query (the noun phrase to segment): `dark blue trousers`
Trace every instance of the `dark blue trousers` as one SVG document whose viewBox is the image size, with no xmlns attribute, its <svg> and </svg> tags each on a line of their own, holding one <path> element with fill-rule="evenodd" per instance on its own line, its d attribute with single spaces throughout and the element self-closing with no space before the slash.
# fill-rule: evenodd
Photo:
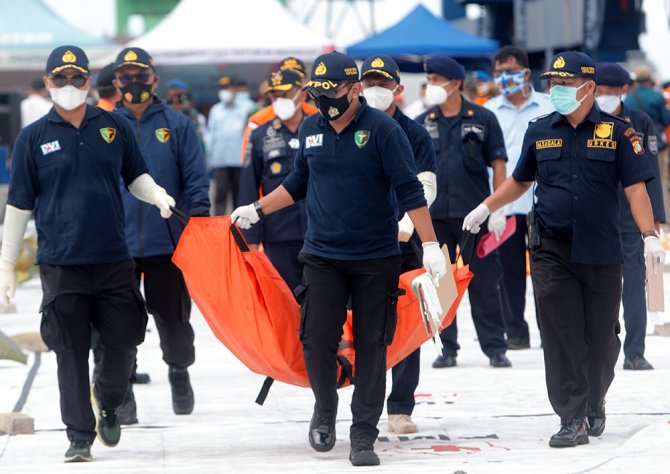
<svg viewBox="0 0 670 474">
<path fill-rule="evenodd" d="M 468 245 L 462 251 L 464 262 L 469 264 L 474 276 L 468 288 L 472 316 L 481 349 L 490 358 L 497 354 L 506 352 L 505 327 L 501 309 L 500 282 L 502 271 L 497 250 L 481 260 L 473 254 L 471 245 L 477 245 L 475 240 Z M 433 220 L 433 224 L 439 243 L 447 245 L 451 258 L 455 258 L 456 245 L 460 243 L 462 235 L 461 225 L 464 219 L 454 218 L 453 219 Z M 453 323 L 439 334 L 443 344 L 443 355 L 456 356 L 460 347 L 457 342 L 458 329 L 456 317 Z"/>
<path fill-rule="evenodd" d="M 501 287 L 502 309 L 507 336 L 511 338 L 518 338 L 525 341 L 529 341 L 529 330 L 528 325 L 524 318 L 526 285 L 526 215 L 516 214 L 516 231 L 510 238 L 499 247 L 499 258 L 502 266 L 503 274 L 501 281 Z"/>
<path fill-rule="evenodd" d="M 638 232 L 630 233 L 621 233 L 624 255 L 622 300 L 623 304 L 623 315 L 626 333 L 623 346 L 625 358 L 631 359 L 644 356 L 647 318 L 645 289 L 646 267 L 644 257 L 644 244 Z"/>
<path fill-rule="evenodd" d="M 298 260 L 298 256 L 303 245 L 303 241 L 288 241 L 284 242 L 263 242 L 264 250 L 269 259 L 292 291 L 301 283 L 302 279 L 303 265 Z"/>
</svg>

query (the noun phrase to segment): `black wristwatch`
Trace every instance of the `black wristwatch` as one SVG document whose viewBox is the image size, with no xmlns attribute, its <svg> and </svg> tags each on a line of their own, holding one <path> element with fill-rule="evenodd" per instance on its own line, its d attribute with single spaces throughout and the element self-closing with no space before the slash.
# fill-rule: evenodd
<svg viewBox="0 0 670 474">
<path fill-rule="evenodd" d="M 256 210 L 258 217 L 262 219 L 263 218 L 265 217 L 265 214 L 264 214 L 261 206 L 259 201 L 256 201 L 252 204 L 254 204 L 254 209 Z"/>
<path fill-rule="evenodd" d="M 642 234 L 643 239 L 649 237 L 653 237 L 660 238 L 659 234 L 655 229 L 651 229 L 649 230 L 643 231 Z"/>
</svg>

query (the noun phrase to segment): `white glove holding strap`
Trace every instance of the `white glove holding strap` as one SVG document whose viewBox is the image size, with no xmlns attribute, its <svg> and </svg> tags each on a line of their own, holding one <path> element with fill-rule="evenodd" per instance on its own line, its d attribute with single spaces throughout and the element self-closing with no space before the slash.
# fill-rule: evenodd
<svg viewBox="0 0 670 474">
<path fill-rule="evenodd" d="M 483 203 L 478 206 L 466 216 L 463 222 L 462 230 L 466 230 L 474 234 L 478 233 L 480 231 L 480 227 L 486 219 L 490 214 L 490 209 Z"/>
<path fill-rule="evenodd" d="M 422 244 L 423 250 L 423 266 L 432 278 L 436 287 L 438 286 L 439 279 L 445 276 L 447 271 L 447 264 L 446 259 L 437 242 L 427 242 Z"/>
<path fill-rule="evenodd" d="M 154 205 L 159 208 L 161 216 L 166 219 L 172 215 L 170 208 L 176 205 L 175 200 L 167 193 L 165 189 L 156 184 L 152 177 L 149 174 L 145 173 L 136 178 L 128 187 L 129 191 L 137 198 L 142 201 Z"/>
<path fill-rule="evenodd" d="M 237 208 L 232 212 L 231 217 L 231 221 L 234 225 L 235 223 L 242 229 L 248 229 L 260 220 L 260 217 L 255 207 L 254 203 L 246 205 Z"/>
<path fill-rule="evenodd" d="M 19 209 L 8 204 L 6 208 L 2 240 L 2 246 L 0 250 L 0 298 L 5 305 L 8 305 L 11 298 L 15 296 L 16 283 L 15 264 L 18 257 L 27 225 L 32 211 Z"/>
<path fill-rule="evenodd" d="M 659 238 L 654 236 L 651 236 L 644 238 L 644 252 L 646 256 L 652 255 L 652 269 L 655 274 L 660 267 L 662 269 L 665 262 L 665 251 L 660 242 Z"/>
<path fill-rule="evenodd" d="M 495 237 L 496 241 L 499 241 L 506 227 L 506 218 L 504 213 L 504 209 L 500 209 L 490 214 L 487 226 L 489 232 L 493 233 Z"/>
</svg>

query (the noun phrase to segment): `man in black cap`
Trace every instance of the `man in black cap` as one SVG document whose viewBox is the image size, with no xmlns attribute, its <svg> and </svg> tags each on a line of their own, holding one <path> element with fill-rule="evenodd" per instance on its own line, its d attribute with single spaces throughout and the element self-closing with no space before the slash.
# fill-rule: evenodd
<svg viewBox="0 0 670 474">
<path fill-rule="evenodd" d="M 507 156 L 503 135 L 497 119 L 492 112 L 465 99 L 461 93 L 465 72 L 464 67 L 448 56 L 434 56 L 426 59 L 425 66 L 428 82 L 425 98 L 432 108 L 415 119 L 423 124 L 433 140 L 437 158 L 437 179 L 440 191 L 430 209 L 432 219 L 440 243 L 448 246 L 450 255 L 456 255 L 456 246 L 462 243 L 462 220 L 471 208 L 490 194 L 489 175 L 488 168 L 492 169 L 494 190 L 505 180 Z M 480 346 L 494 368 L 512 367 L 506 353 L 505 327 L 501 308 L 500 279 L 502 272 L 497 250 L 482 259 L 473 255 L 475 242 L 470 242 L 460 253 L 475 275 L 468 288 L 471 305 L 471 312 Z M 434 369 L 457 366 L 458 334 L 456 317 L 452 324 L 439 334 L 443 346 L 442 353 L 433 363 Z M 505 229 L 506 221 L 503 210 L 492 214 L 488 221 L 488 227 L 498 238 Z"/>
<path fill-rule="evenodd" d="M 115 84 L 121 93 L 123 106 L 115 111 L 125 117 L 137 134 L 141 151 L 151 173 L 176 201 L 176 207 L 191 216 L 208 216 L 210 205 L 208 194 L 209 183 L 205 162 L 194 125 L 188 116 L 169 107 L 154 95 L 161 78 L 155 72 L 153 59 L 144 49 L 131 47 L 123 49 L 115 60 Z M 125 214 L 126 238 L 135 263 L 135 273 L 138 283 L 142 278 L 148 312 L 153 315 L 159 335 L 163 359 L 168 366 L 168 378 L 171 388 L 173 412 L 179 415 L 191 414 L 194 406 L 194 396 L 187 368 L 195 362 L 194 332 L 190 322 L 191 300 L 181 272 L 172 262 L 172 254 L 184 228 L 183 224 L 175 220 L 164 222 L 155 210 L 146 206 L 129 193 L 123 192 Z"/>
<path fill-rule="evenodd" d="M 622 187 L 619 186 L 620 219 L 620 226 L 624 257 L 623 268 L 623 287 L 622 292 L 623 316 L 626 332 L 623 346 L 624 356 L 623 369 L 628 370 L 649 370 L 654 368 L 644 357 L 647 318 L 645 288 L 646 274 L 643 243 L 639 236 L 639 231 L 632 215 Z M 654 173 L 654 178 L 645 184 L 651 201 L 654 217 L 654 227 L 658 231 L 666 219 L 662 191 L 661 178 L 658 157 L 658 139 L 654 123 L 646 113 L 639 109 L 632 109 L 622 102 L 622 98 L 628 91 L 630 75 L 623 67 L 616 63 L 597 63 L 596 68 L 596 89 L 595 98 L 601 110 L 622 118 L 634 128 L 639 136 L 645 151 L 644 156 Z"/>
<path fill-rule="evenodd" d="M 645 253 L 653 257 L 654 267 L 662 265 L 665 255 L 654 226 L 654 219 L 645 182 L 653 177 L 640 137 L 628 122 L 601 111 L 594 104 L 596 68 L 591 58 L 582 52 L 570 51 L 555 55 L 548 71 L 541 76 L 550 80 L 550 98 L 557 111 L 533 121 L 526 132 L 521 156 L 513 175 L 464 219 L 463 228 L 476 233 L 489 214 L 522 195 L 535 182 L 536 203 L 528 218 L 532 277 L 537 299 L 542 330 L 546 382 L 550 402 L 561 420 L 561 428 L 549 441 L 550 447 L 570 447 L 589 443 L 589 436 L 600 436 L 605 428 L 605 396 L 614 376 L 614 367 L 620 350 L 618 315 L 621 292 L 623 254 L 619 232 L 618 188 L 621 184 L 644 242 Z"/>
<path fill-rule="evenodd" d="M 337 350 L 346 316 L 347 303 L 351 300 L 355 354 L 355 386 L 351 405 L 352 413 L 350 462 L 356 466 L 380 464 L 373 445 L 379 432 L 377 426 L 383 407 L 386 375 L 386 346 L 392 342 L 395 328 L 400 264 L 397 216 L 398 207 L 409 214 L 423 243 L 423 264 L 436 281 L 448 272 L 445 258 L 437 244 L 420 182 L 417 178 L 410 144 L 399 125 L 384 113 L 369 107 L 361 94 L 358 67 L 352 58 L 338 52 L 318 56 L 314 63 L 311 78 L 305 86 L 317 105 L 319 113 L 307 118 L 301 126 L 294 170 L 277 189 L 254 203 L 237 208 L 230 217 L 243 228 L 248 228 L 265 216 L 301 199 L 306 199 L 308 227 L 300 258 L 304 266 L 302 289 L 297 292 L 302 303 L 300 333 L 308 376 L 316 401 L 308 435 L 311 446 L 319 452 L 330 451 L 335 443 L 335 425 L 337 410 Z M 399 205 L 392 198 L 394 191 Z"/>
<path fill-rule="evenodd" d="M 117 103 L 121 98 L 120 94 L 113 82 L 115 78 L 114 64 L 110 63 L 101 70 L 98 75 L 95 86 L 99 99 L 96 106 L 108 111 L 113 111 Z"/>
<path fill-rule="evenodd" d="M 43 289 L 41 334 L 46 344 L 57 355 L 61 414 L 71 444 L 65 455 L 65 462 L 91 461 L 90 447 L 95 436 L 106 446 L 114 446 L 119 442 L 121 431 L 116 411 L 124 399 L 135 358 L 137 345 L 143 342 L 147 318 L 124 233 L 123 205 L 119 183 L 119 176 L 136 197 L 159 208 L 162 217 L 168 218 L 175 201 L 149 176 L 131 127 L 121 116 L 87 105 L 85 101 L 91 83 L 87 56 L 79 47 L 67 45 L 53 49 L 47 61 L 44 82 L 53 99 L 54 107 L 47 115 L 21 131 L 15 144 L 0 256 L 0 294 L 6 301 L 15 294 L 14 266 L 29 217 L 33 212 L 38 234 L 38 250 L 37 257 Z M 95 383 L 89 388 L 88 360 L 91 324 L 97 327 L 105 347 L 103 366 Z"/>
<path fill-rule="evenodd" d="M 402 113 L 395 100 L 403 91 L 403 87 L 400 83 L 400 73 L 396 62 L 389 56 L 380 55 L 367 58 L 363 63 L 361 70 L 361 80 L 363 88 L 363 95 L 370 106 L 384 112 L 398 122 L 405 133 L 411 145 L 418 178 L 422 184 L 428 207 L 434 202 L 437 191 L 436 182 L 436 164 L 435 153 L 431 138 L 427 131 L 416 122 Z M 419 382 L 420 366 L 420 348 L 392 368 L 392 389 L 387 400 L 388 426 L 389 432 L 400 434 L 416 433 L 418 428 L 411 418 L 415 402 L 414 392 Z M 421 267 L 420 257 L 414 250 L 420 242 L 414 231 L 414 227 L 408 214 L 399 211 L 399 237 L 402 254 L 401 273 Z"/>
</svg>

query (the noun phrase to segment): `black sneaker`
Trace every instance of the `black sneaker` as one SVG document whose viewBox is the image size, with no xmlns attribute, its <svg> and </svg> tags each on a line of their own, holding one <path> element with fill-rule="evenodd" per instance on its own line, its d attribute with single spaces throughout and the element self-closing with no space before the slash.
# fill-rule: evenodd
<svg viewBox="0 0 670 474">
<path fill-rule="evenodd" d="M 173 407 L 174 413 L 178 415 L 186 415 L 192 413 L 194 406 L 194 394 L 190 382 L 189 374 L 187 369 L 181 369 L 170 367 L 169 369 L 168 376 L 171 387 Z"/>
<path fill-rule="evenodd" d="M 97 395 L 96 396 L 95 384 L 91 384 L 91 403 L 96 420 L 96 429 L 97 437 L 103 445 L 110 447 L 116 446 L 120 439 L 121 429 L 118 417 L 116 411 L 105 409 Z"/>
<path fill-rule="evenodd" d="M 373 443 L 369 441 L 361 439 L 351 440 L 351 449 L 349 459 L 353 466 L 375 466 L 380 464 L 380 459 L 374 451 Z"/>
<path fill-rule="evenodd" d="M 327 413 L 319 411 L 315 407 L 313 416 L 310 422 L 308 438 L 310 444 L 313 449 L 319 452 L 326 452 L 332 450 L 335 444 L 336 438 L 335 426 L 336 418 L 336 413 Z"/>
<path fill-rule="evenodd" d="M 91 442 L 87 440 L 75 440 L 72 441 L 68 450 L 66 451 L 64 459 L 64 463 L 79 462 L 88 462 L 92 461 L 91 450 Z"/>
<path fill-rule="evenodd" d="M 440 355 L 433 361 L 432 366 L 434 368 L 448 368 L 457 366 L 456 356 L 448 355 Z"/>
<path fill-rule="evenodd" d="M 490 358 L 490 365 L 495 368 L 507 368 L 512 367 L 512 364 L 508 357 L 503 353 L 499 353 Z"/>
<path fill-rule="evenodd" d="M 130 425 L 138 423 L 137 412 L 137 408 L 135 399 L 132 387 L 132 384 L 130 384 L 123 403 L 117 410 L 117 414 L 119 421 L 120 425 Z"/>
</svg>

